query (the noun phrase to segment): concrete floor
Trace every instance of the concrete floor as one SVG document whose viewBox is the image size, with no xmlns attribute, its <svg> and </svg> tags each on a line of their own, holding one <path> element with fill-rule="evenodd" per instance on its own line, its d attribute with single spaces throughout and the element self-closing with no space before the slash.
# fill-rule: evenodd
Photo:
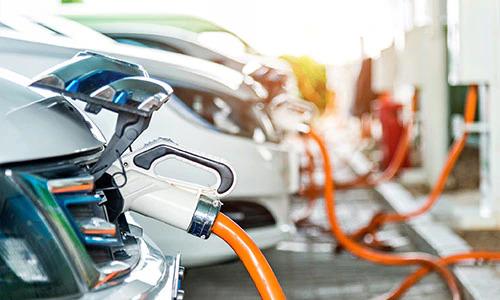
<svg viewBox="0 0 500 300">
<path fill-rule="evenodd" d="M 264 252 L 284 289 L 288 299 L 370 299 L 381 295 L 397 285 L 414 268 L 410 267 L 391 267 L 375 265 L 355 258 L 346 253 L 336 255 L 331 252 L 336 244 L 329 234 L 316 228 L 308 228 L 299 230 L 288 239 L 275 247 Z M 204 299 L 258 299 L 258 295 L 246 271 L 238 260 L 218 265 L 188 269 L 184 284 L 187 300 Z M 373 213 L 381 208 L 373 193 L 366 190 L 338 192 L 338 214 L 344 227 L 349 231 L 365 223 Z M 404 299 L 414 300 L 419 299 L 435 300 L 450 299 L 447 290 L 436 275 L 428 277 L 410 291 Z M 380 235 L 397 242 L 397 251 L 417 250 L 411 242 L 399 235 L 400 227 L 389 227 Z M 322 201 L 318 201 L 312 220 L 315 224 L 326 225 Z M 303 202 L 295 202 L 292 211 L 300 211 L 303 207 Z"/>
</svg>

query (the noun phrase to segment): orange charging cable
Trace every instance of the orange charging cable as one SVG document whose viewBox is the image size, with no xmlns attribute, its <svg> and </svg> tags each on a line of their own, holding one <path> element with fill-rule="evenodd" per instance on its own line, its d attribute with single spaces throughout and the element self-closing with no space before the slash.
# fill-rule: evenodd
<svg viewBox="0 0 500 300">
<path fill-rule="evenodd" d="M 271 267 L 258 247 L 255 243 L 244 230 L 228 217 L 222 213 L 219 213 L 212 228 L 212 232 L 225 241 L 235 252 L 243 263 L 254 283 L 262 299 L 267 300 L 276 300 L 287 299 Z"/>
<path fill-rule="evenodd" d="M 307 163 L 305 167 L 301 168 L 301 173 L 305 173 L 304 178 L 308 178 L 308 183 L 299 191 L 299 195 L 303 196 L 307 198 L 308 202 L 306 209 L 304 213 L 294 220 L 294 223 L 298 226 L 303 225 L 308 223 L 310 217 L 314 211 L 315 204 L 317 199 L 316 192 L 318 188 L 315 183 L 314 172 L 315 168 L 314 155 L 309 146 L 309 139 L 307 136 L 301 135 L 301 137 L 304 147 L 304 151 L 307 159 Z"/>
<path fill-rule="evenodd" d="M 460 253 L 441 258 L 438 262 L 440 266 L 446 267 L 451 264 L 455 264 L 460 262 L 469 261 L 475 262 L 476 261 L 500 261 L 500 252 L 480 251 L 474 251 L 472 252 Z M 405 278 L 402 284 L 397 288 L 385 296 L 388 299 L 398 299 L 411 287 L 417 283 L 430 271 L 428 268 L 422 267 Z"/>
<path fill-rule="evenodd" d="M 342 246 L 356 256 L 369 261 L 380 264 L 396 266 L 411 265 L 419 265 L 433 269 L 440 274 L 447 284 L 452 295 L 452 299 L 456 300 L 461 298 L 459 289 L 454 277 L 450 271 L 436 262 L 437 258 L 431 255 L 422 253 L 389 254 L 374 250 L 358 243 L 346 235 L 341 228 L 337 219 L 335 207 L 335 187 L 332 175 L 332 169 L 327 149 L 323 139 L 312 130 L 308 134 L 317 144 L 320 150 L 323 161 L 323 169 L 325 177 L 324 193 L 325 201 L 325 208 L 330 225 L 330 229 L 332 234 Z"/>
<path fill-rule="evenodd" d="M 418 90 L 416 89 L 411 101 L 411 115 L 410 120 L 403 130 L 403 133 L 400 137 L 396 151 L 388 166 L 379 176 L 375 177 L 374 173 L 369 173 L 358 177 L 350 182 L 344 183 L 335 182 L 335 189 L 359 188 L 373 186 L 377 185 L 382 182 L 391 180 L 399 171 L 407 155 L 411 140 L 414 123 L 414 117 L 417 107 L 417 103 L 419 95 Z M 305 175 L 309 177 L 309 185 L 300 194 L 308 198 L 308 205 L 306 211 L 296 224 L 300 225 L 307 222 L 308 219 L 312 214 L 315 203 L 320 193 L 323 189 L 315 184 L 313 176 L 315 167 L 314 162 L 314 157 L 310 148 L 309 139 L 305 137 L 302 139 L 305 149 L 305 153 L 308 158 L 308 164 L 305 169 L 306 173 Z M 391 250 L 391 247 L 378 240 L 374 233 L 370 242 L 366 242 L 370 247 L 381 250 Z M 353 239 L 358 240 L 366 234 L 364 231 L 358 232 L 352 235 Z M 342 247 L 339 243 L 335 250 L 338 254 L 342 251 Z"/>
<path fill-rule="evenodd" d="M 374 215 L 368 224 L 354 232 L 350 237 L 355 240 L 363 240 L 368 236 L 374 236 L 376 232 L 384 225 L 388 223 L 406 222 L 425 213 L 431 209 L 437 201 L 444 190 L 446 182 L 462 151 L 467 141 L 468 135 L 467 129 L 463 133 L 459 139 L 455 141 L 448 155 L 448 158 L 444 167 L 442 170 L 440 175 L 430 194 L 422 206 L 419 207 L 415 210 L 404 214 L 394 213 L 388 213 L 380 212 Z M 477 104 L 477 86 L 470 86 L 468 90 L 464 113 L 464 120 L 466 126 L 474 122 Z"/>
</svg>

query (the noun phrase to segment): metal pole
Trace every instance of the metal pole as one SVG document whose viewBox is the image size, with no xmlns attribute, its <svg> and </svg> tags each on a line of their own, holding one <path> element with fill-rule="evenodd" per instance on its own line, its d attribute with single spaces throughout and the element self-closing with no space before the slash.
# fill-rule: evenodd
<svg viewBox="0 0 500 300">
<path fill-rule="evenodd" d="M 480 153 L 479 151 L 480 167 L 480 190 L 481 194 L 480 207 L 480 216 L 484 218 L 490 218 L 494 209 L 493 197 L 491 186 L 491 179 L 492 177 L 490 163 L 490 133 L 488 129 L 490 124 L 488 111 L 490 111 L 489 102 L 490 100 L 489 87 L 486 83 L 479 86 L 479 120 L 486 130 L 482 130 L 479 135 L 479 145 Z"/>
</svg>

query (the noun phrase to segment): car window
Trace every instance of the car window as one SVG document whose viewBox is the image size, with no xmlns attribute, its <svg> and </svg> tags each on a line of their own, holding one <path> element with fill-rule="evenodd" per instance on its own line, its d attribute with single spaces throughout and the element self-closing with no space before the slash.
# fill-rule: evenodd
<svg viewBox="0 0 500 300">
<path fill-rule="evenodd" d="M 254 108 L 254 103 L 242 101 L 229 96 L 217 95 L 208 92 L 204 92 L 184 87 L 173 86 L 176 96 L 184 102 L 188 106 L 205 120 L 221 131 L 232 134 L 251 138 L 263 141 L 265 140 L 265 134 L 255 113 Z"/>
<path fill-rule="evenodd" d="M 190 121 L 195 123 L 201 126 L 209 128 L 216 131 L 220 131 L 214 125 L 203 118 L 191 109 L 185 102 L 181 100 L 174 94 L 170 99 L 167 104 L 170 107 L 181 114 L 184 117 Z"/>
<path fill-rule="evenodd" d="M 52 298 L 78 294 L 79 289 L 69 265 L 50 228 L 31 200 L 21 194 L 3 178 L 0 182 L 0 299 Z"/>
</svg>

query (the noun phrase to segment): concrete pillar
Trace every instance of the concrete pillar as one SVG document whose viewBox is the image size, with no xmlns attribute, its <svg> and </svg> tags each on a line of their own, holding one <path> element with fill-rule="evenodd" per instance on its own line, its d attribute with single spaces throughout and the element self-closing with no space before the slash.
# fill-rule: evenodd
<svg viewBox="0 0 500 300">
<path fill-rule="evenodd" d="M 422 135 L 423 166 L 427 175 L 429 184 L 434 183 L 437 179 L 446 158 L 448 147 L 448 95 L 446 65 L 446 37 L 444 29 L 440 22 L 434 22 L 430 27 L 424 29 L 425 33 L 421 35 L 420 43 L 421 51 L 419 54 L 419 65 L 418 70 L 420 79 L 417 85 L 421 91 L 421 96 L 420 103 L 421 107 Z"/>
<path fill-rule="evenodd" d="M 446 43 L 446 34 L 443 20 L 445 12 L 443 4 L 445 0 L 430 1 L 428 5 L 429 21 L 424 26 L 414 27 L 405 34 L 405 45 L 397 54 L 398 58 L 395 82 L 395 90 L 410 86 L 414 86 L 420 90 L 420 108 L 423 168 L 429 185 L 434 183 L 438 177 L 447 155 L 448 145 L 448 99 L 447 76 Z"/>
</svg>

